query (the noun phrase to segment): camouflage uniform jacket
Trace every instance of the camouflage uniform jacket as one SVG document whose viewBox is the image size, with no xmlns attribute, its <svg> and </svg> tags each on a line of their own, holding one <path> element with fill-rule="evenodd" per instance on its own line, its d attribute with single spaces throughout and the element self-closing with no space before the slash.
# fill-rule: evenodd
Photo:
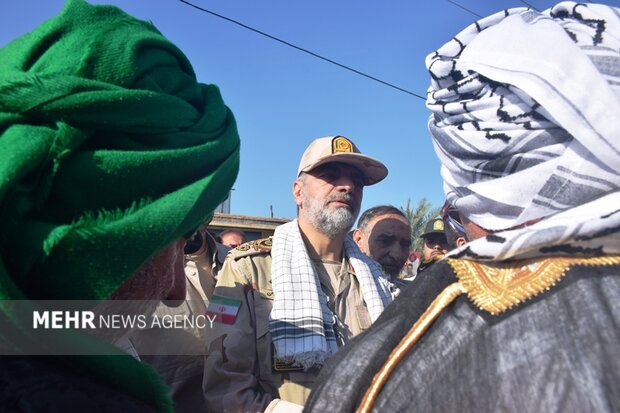
<svg viewBox="0 0 620 413">
<path fill-rule="evenodd" d="M 207 355 L 205 364 L 204 385 L 205 396 L 210 410 L 220 412 L 262 412 L 275 400 L 279 399 L 302 405 L 307 399 L 319 369 L 305 371 L 279 365 L 275 359 L 269 327 L 269 317 L 273 302 L 273 292 L 271 284 L 271 239 L 262 239 L 244 244 L 230 251 L 220 272 L 214 295 L 235 300 L 240 304 L 233 324 L 226 324 L 216 320 L 207 336 Z M 349 265 L 349 277 L 351 281 L 336 301 L 341 300 L 341 308 L 347 307 L 348 312 L 342 316 L 337 308 L 336 313 L 346 325 L 349 338 L 368 328 L 371 322 L 354 273 Z"/>
</svg>

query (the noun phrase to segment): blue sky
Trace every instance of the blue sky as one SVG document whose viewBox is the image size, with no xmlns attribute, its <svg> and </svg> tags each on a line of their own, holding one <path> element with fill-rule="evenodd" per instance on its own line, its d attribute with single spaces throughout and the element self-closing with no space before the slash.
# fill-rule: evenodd
<svg viewBox="0 0 620 413">
<path fill-rule="evenodd" d="M 231 214 L 270 216 L 270 205 L 275 217 L 293 218 L 296 214 L 291 189 L 300 158 L 305 148 L 314 138 L 342 134 L 354 141 L 363 152 L 384 162 L 391 172 L 383 182 L 365 189 L 362 209 L 386 203 L 401 207 L 410 199 L 414 203 L 424 197 L 438 207 L 444 202 L 439 166 L 426 125 L 429 113 L 423 100 L 353 73 L 191 7 L 177 0 L 110 0 L 90 2 L 113 4 L 139 18 L 150 21 L 188 56 L 201 82 L 219 85 L 225 102 L 235 114 L 241 139 L 241 168 L 231 197 Z M 424 62 L 425 57 L 476 19 L 474 15 L 447 0 L 412 1 L 324 0 L 301 1 L 281 0 L 239 0 L 219 1 L 191 0 L 194 4 L 233 19 L 365 73 L 421 95 L 425 94 L 429 81 Z M 0 46 L 35 27 L 61 10 L 64 0 L 21 0 L 4 2 L 0 9 Z M 525 2 L 513 0 L 454 0 L 460 5 L 482 16 L 510 7 L 525 7 Z M 557 2 L 542 0 L 532 0 L 526 2 L 541 11 Z M 619 7 L 620 0 L 612 0 L 605 3 Z"/>
</svg>

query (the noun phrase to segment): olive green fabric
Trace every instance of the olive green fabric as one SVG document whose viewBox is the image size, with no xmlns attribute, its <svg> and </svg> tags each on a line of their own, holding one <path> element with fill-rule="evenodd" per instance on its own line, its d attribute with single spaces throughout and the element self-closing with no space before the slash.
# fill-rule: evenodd
<svg viewBox="0 0 620 413">
<path fill-rule="evenodd" d="M 81 0 L 69 0 L 60 14 L 0 50 L 0 301 L 0 317 L 12 319 L 10 300 L 59 299 L 104 299 L 158 250 L 204 222 L 226 197 L 237 175 L 239 164 L 239 139 L 233 115 L 223 102 L 217 86 L 198 83 L 188 59 L 150 23 L 137 20 L 112 6 L 93 6 Z M 106 363 L 97 363 L 98 371 L 116 368 Z M 3 345 L 12 345 L 5 334 L 0 333 Z"/>
</svg>

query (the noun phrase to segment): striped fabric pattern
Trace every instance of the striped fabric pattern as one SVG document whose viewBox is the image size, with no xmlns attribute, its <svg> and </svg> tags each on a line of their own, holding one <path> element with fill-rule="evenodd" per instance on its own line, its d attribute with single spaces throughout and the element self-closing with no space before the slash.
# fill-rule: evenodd
<svg viewBox="0 0 620 413">
<path fill-rule="evenodd" d="M 432 111 L 429 126 L 442 167 L 446 196 L 459 210 L 482 227 L 493 230 L 508 228 L 588 202 L 619 188 L 620 130 L 620 23 L 617 9 L 601 5 L 564 2 L 543 13 L 521 8 L 507 10 L 480 20 L 467 28 L 426 59 L 432 80 L 428 93 L 427 107 Z"/>
<path fill-rule="evenodd" d="M 318 276 L 308 254 L 296 219 L 277 228 L 273 236 L 272 257 L 272 286 L 274 294 L 274 302 L 270 317 L 270 332 L 278 357 L 289 362 L 293 362 L 307 369 L 313 366 L 320 366 L 338 350 L 333 326 L 334 316 L 327 306 L 326 297 L 321 288 Z M 380 266 L 362 253 L 350 237 L 346 237 L 344 246 L 346 255 L 354 269 L 372 320 L 376 319 L 391 300 L 389 289 Z"/>
<path fill-rule="evenodd" d="M 563 237 L 554 241 L 565 246 L 559 250 L 572 254 L 567 245 L 575 242 L 589 254 L 598 248 L 616 249 L 619 222 L 617 196 L 620 186 L 620 47 L 620 9 L 602 5 L 562 2 L 547 11 L 539 12 L 523 8 L 510 9 L 477 21 L 427 58 L 426 63 L 431 76 L 426 105 L 433 112 L 428 123 L 435 148 L 442 164 L 441 171 L 447 200 L 472 221 L 488 230 L 499 231 L 542 218 L 546 222 L 518 231 L 518 246 L 509 239 L 482 247 L 483 241 L 470 244 L 466 256 L 488 259 L 543 255 L 541 240 L 550 238 L 536 229 L 552 230 Z M 603 242 L 603 232 L 613 239 Z"/>
</svg>

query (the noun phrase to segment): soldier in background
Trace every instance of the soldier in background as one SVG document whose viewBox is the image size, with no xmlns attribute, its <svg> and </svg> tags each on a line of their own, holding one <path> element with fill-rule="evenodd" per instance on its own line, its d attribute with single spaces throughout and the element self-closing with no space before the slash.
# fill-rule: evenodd
<svg viewBox="0 0 620 413">
<path fill-rule="evenodd" d="M 232 249 L 237 247 L 245 242 L 245 235 L 243 231 L 235 229 L 226 229 L 221 232 L 217 238 L 218 242 L 227 247 Z"/>
<path fill-rule="evenodd" d="M 448 245 L 448 232 L 444 220 L 440 216 L 432 219 L 426 224 L 424 233 L 419 237 L 423 238 L 423 252 L 418 270 L 418 274 L 428 268 L 447 253 L 450 248 Z"/>
<path fill-rule="evenodd" d="M 352 236 L 354 240 L 363 252 L 377 261 L 382 267 L 397 289 L 407 284 L 398 278 L 408 258 L 412 242 L 410 224 L 403 212 L 399 209 L 390 205 L 378 205 L 363 212 L 359 219 L 357 228 L 353 231 Z"/>
</svg>

